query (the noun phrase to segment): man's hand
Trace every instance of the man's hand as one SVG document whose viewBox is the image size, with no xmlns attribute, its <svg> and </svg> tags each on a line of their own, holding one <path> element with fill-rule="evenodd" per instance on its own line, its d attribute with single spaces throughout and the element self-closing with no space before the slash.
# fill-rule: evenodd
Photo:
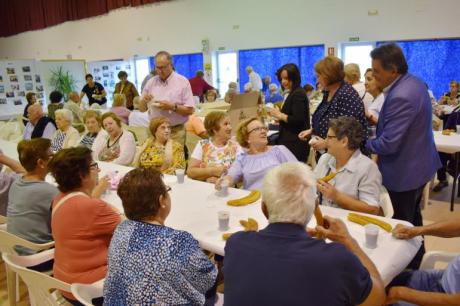
<svg viewBox="0 0 460 306">
<path fill-rule="evenodd" d="M 350 235 L 345 224 L 342 220 L 330 217 L 331 216 L 324 216 L 324 226 L 316 226 L 316 230 L 321 236 L 344 245 L 347 247 L 351 244 L 356 242 Z"/>
<path fill-rule="evenodd" d="M 402 239 L 410 239 L 420 234 L 418 232 L 417 230 L 417 227 L 411 227 L 400 224 L 397 224 L 395 228 L 393 229 L 392 233 L 395 238 Z"/>
<path fill-rule="evenodd" d="M 406 289 L 405 287 L 395 286 L 396 287 L 391 287 L 389 291 L 388 292 L 385 303 L 385 305 L 390 305 L 395 303 L 399 301 L 400 299 L 400 292 L 405 290 Z"/>
<path fill-rule="evenodd" d="M 155 106 L 162 110 L 174 110 L 176 104 L 172 102 L 166 101 L 155 101 L 159 104 L 155 104 Z"/>
</svg>

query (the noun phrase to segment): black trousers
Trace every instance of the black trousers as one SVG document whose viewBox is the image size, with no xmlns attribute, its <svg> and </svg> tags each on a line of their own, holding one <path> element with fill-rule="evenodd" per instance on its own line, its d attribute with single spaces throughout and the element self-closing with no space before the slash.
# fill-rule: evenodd
<svg viewBox="0 0 460 306">
<path fill-rule="evenodd" d="M 447 179 L 447 165 L 449 161 L 453 162 L 453 159 L 451 154 L 439 152 L 440 162 L 441 160 L 442 167 L 437 170 L 437 177 L 439 181 L 446 181 Z"/>
<path fill-rule="evenodd" d="M 423 222 L 420 205 L 421 200 L 425 184 L 420 187 L 412 190 L 407 191 L 399 192 L 388 190 L 393 206 L 394 212 L 393 218 L 407 221 L 411 223 L 415 226 L 422 226 Z M 423 256 L 425 252 L 424 241 L 419 250 L 412 261 L 407 267 L 413 269 L 418 269 L 420 265 Z"/>
</svg>

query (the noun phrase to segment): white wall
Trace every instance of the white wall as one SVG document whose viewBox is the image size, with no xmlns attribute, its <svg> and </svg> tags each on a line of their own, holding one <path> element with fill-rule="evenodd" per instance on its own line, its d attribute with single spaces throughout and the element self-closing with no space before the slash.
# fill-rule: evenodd
<svg viewBox="0 0 460 306">
<path fill-rule="evenodd" d="M 349 37 L 359 37 L 361 41 L 460 37 L 460 1 L 455 0 L 277 0 L 178 0 L 136 8 L 123 8 L 103 16 L 73 22 L 69 22 L 47 29 L 19 34 L 12 37 L 0 39 L 0 59 L 22 59 L 26 58 L 49 59 L 62 59 L 70 55 L 75 59 L 85 59 L 89 61 L 128 58 L 136 54 L 140 56 L 151 55 L 164 48 L 174 54 L 197 52 L 201 52 L 201 39 L 209 38 L 211 51 L 223 47 L 227 50 L 287 46 L 321 44 L 337 47 L 338 43 L 348 41 Z M 368 9 L 378 10 L 378 16 L 368 16 Z"/>
</svg>

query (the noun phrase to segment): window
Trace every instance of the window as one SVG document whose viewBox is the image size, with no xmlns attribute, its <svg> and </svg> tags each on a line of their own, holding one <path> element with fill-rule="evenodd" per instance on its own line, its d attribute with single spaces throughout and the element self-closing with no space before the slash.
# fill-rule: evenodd
<svg viewBox="0 0 460 306">
<path fill-rule="evenodd" d="M 217 55 L 217 87 L 221 96 L 224 96 L 228 89 L 228 84 L 231 82 L 238 82 L 238 63 L 237 52 L 218 52 Z"/>
<path fill-rule="evenodd" d="M 150 73 L 149 61 L 148 57 L 143 59 L 135 59 L 136 85 L 137 90 L 138 88 L 139 94 L 143 94 L 141 92 L 141 87 L 142 83 L 146 76 Z"/>
<path fill-rule="evenodd" d="M 203 53 L 194 53 L 192 54 L 188 54 L 172 55 L 173 66 L 174 66 L 176 72 L 182 75 L 188 79 L 194 77 L 198 70 L 203 70 Z M 154 69 L 155 65 L 154 57 L 152 55 L 149 59 L 151 69 Z"/>
<path fill-rule="evenodd" d="M 374 49 L 374 43 L 345 43 L 340 47 L 342 47 L 341 51 L 341 58 L 345 65 L 351 63 L 355 63 L 359 66 L 361 74 L 361 80 L 365 79 L 364 78 L 364 74 L 367 69 L 372 67 L 371 62 L 370 52 Z"/>
</svg>

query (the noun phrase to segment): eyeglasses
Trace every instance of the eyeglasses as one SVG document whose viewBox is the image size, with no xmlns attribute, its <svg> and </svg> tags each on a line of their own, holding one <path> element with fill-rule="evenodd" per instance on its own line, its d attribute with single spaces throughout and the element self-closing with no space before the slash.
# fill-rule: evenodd
<svg viewBox="0 0 460 306">
<path fill-rule="evenodd" d="M 89 167 L 89 168 L 93 168 L 97 170 L 99 169 L 99 166 L 97 162 L 94 162 L 90 164 Z"/>
<path fill-rule="evenodd" d="M 249 131 L 248 130 L 248 134 L 249 134 L 255 131 L 268 131 L 268 128 L 264 126 L 259 126 L 261 127 L 257 127 Z"/>
<path fill-rule="evenodd" d="M 167 66 L 155 66 L 156 69 L 163 71 L 167 69 L 168 69 L 170 64 L 165 65 Z"/>
<path fill-rule="evenodd" d="M 169 192 L 173 189 L 171 187 L 166 185 L 165 188 L 166 186 L 166 192 Z"/>
</svg>

